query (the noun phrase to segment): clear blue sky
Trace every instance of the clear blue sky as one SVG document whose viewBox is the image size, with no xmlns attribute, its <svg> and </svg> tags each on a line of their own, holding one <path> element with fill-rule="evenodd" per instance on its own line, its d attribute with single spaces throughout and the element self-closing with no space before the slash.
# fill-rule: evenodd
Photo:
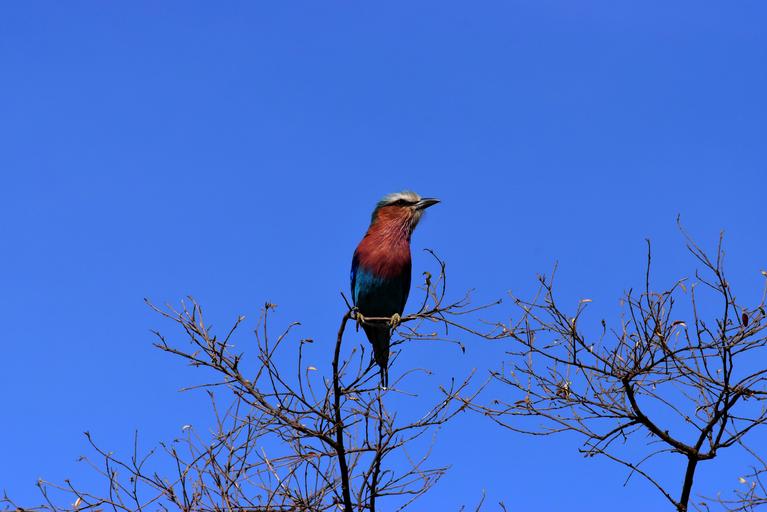
<svg viewBox="0 0 767 512">
<path fill-rule="evenodd" d="M 36 477 L 91 479 L 74 461 L 87 447 L 81 432 L 89 429 L 105 447 L 125 453 L 137 428 L 148 445 L 177 435 L 182 424 L 204 424 L 207 409 L 199 396 L 176 392 L 195 375 L 151 347 L 150 328 L 170 329 L 143 306 L 143 297 L 172 302 L 193 293 L 222 325 L 242 313 L 253 322 L 265 299 L 280 305 L 277 321 L 302 320 L 301 335 L 329 344 L 342 308 L 337 291 L 347 289 L 350 256 L 380 195 L 407 187 L 442 199 L 414 234 L 415 275 L 425 268 L 424 246 L 436 249 L 449 263 L 454 294 L 475 286 L 479 299 L 531 290 L 536 275 L 560 261 L 563 298 L 593 297 L 596 310 L 615 316 L 620 292 L 642 281 L 645 236 L 654 241 L 661 284 L 686 274 L 693 268 L 673 221 L 678 213 L 701 242 L 710 243 L 725 228 L 731 274 L 744 297 L 756 296 L 767 261 L 763 214 L 767 163 L 767 6 L 762 2 L 581 2 L 561 1 L 463 2 L 38 2 L 0 4 L 0 319 L 4 330 L 0 363 L 0 486 L 24 502 L 36 501 Z M 575 438 L 531 439 L 498 430 L 480 418 L 466 417 L 440 434 L 434 461 L 453 464 L 453 470 L 416 510 L 454 509 L 478 500 L 482 490 L 519 510 L 654 510 L 667 507 L 653 489 L 638 480 L 621 489 L 625 472 L 604 461 L 581 459 Z M 496 366 L 498 351 L 472 340 L 464 357 L 435 344 L 405 356 L 403 365 L 425 356 L 443 376 Z M 699 490 L 725 490 L 737 485 L 738 461 L 727 459 L 726 465 L 702 469 Z"/>
</svg>

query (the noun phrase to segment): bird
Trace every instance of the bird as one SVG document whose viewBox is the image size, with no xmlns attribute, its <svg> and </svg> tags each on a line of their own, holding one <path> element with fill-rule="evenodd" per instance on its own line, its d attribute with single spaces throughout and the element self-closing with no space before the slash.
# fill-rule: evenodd
<svg viewBox="0 0 767 512">
<path fill-rule="evenodd" d="M 410 289 L 411 279 L 411 261 L 410 244 L 411 236 L 426 209 L 440 202 L 434 198 L 423 198 L 411 190 L 387 194 L 376 205 L 367 231 L 353 254 L 351 269 L 351 293 L 356 317 L 372 346 L 374 359 L 380 370 L 382 388 L 388 387 L 388 364 L 391 334 L 401 320 Z M 390 319 L 388 321 L 366 321 L 365 317 Z"/>
</svg>

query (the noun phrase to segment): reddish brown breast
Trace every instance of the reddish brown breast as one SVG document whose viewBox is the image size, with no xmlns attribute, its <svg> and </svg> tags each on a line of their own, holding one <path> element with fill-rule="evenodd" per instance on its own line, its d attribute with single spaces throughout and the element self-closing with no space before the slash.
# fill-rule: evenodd
<svg viewBox="0 0 767 512">
<path fill-rule="evenodd" d="M 411 258 L 409 241 L 410 237 L 409 217 L 393 209 L 384 206 L 379 212 L 357 249 L 360 265 L 376 275 L 385 278 L 391 278 L 398 277 L 408 270 L 411 263 Z"/>
</svg>

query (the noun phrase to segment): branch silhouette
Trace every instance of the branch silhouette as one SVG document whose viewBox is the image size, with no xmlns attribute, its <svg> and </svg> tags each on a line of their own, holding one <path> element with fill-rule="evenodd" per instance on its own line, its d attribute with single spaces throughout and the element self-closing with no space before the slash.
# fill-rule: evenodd
<svg viewBox="0 0 767 512">
<path fill-rule="evenodd" d="M 535 435 L 551 435 L 563 432 L 575 432 L 584 440 L 580 450 L 586 457 L 603 456 L 627 467 L 629 478 L 636 474 L 649 482 L 680 512 L 690 509 L 695 474 L 700 463 L 716 458 L 720 451 L 740 445 L 748 434 L 767 422 L 766 367 L 753 362 L 766 360 L 767 348 L 764 290 L 761 302 L 749 308 L 737 301 L 724 273 L 721 235 L 713 260 L 682 230 L 689 252 L 702 266 L 703 272 L 696 272 L 696 282 L 688 286 L 683 278 L 661 292 L 651 287 L 652 259 L 649 240 L 644 288 L 639 294 L 630 289 L 622 299 L 623 314 L 616 326 L 610 328 L 603 319 L 599 330 L 583 327 L 590 299 L 580 300 L 572 313 L 560 305 L 554 294 L 554 274 L 540 277 L 538 293 L 530 300 L 513 297 L 519 312 L 518 319 L 504 328 L 513 344 L 509 352 L 512 365 L 493 372 L 494 379 L 507 387 L 515 399 L 500 396 L 491 402 L 472 406 L 509 430 Z M 668 453 L 682 459 L 678 484 L 663 481 L 646 463 Z M 542 420 L 545 424 L 532 426 L 528 420 Z M 717 311 L 710 320 L 703 312 Z"/>
<path fill-rule="evenodd" d="M 103 475 L 107 492 L 85 491 L 69 481 L 59 484 L 41 480 L 38 484 L 45 502 L 37 510 L 103 510 L 139 511 L 148 508 L 164 510 L 313 511 L 327 510 L 366 511 L 395 508 L 405 508 L 433 487 L 448 468 L 428 464 L 433 434 L 473 402 L 483 386 L 473 384 L 473 371 L 461 380 L 439 383 L 431 396 L 412 396 L 422 412 L 411 419 L 387 409 L 387 402 L 394 394 L 409 396 L 404 390 L 417 379 L 429 377 L 426 371 L 410 368 L 400 371 L 391 389 L 380 388 L 366 342 L 347 349 L 346 329 L 356 312 L 348 306 L 340 321 L 328 367 L 306 364 L 307 351 L 313 339 L 297 339 L 295 321 L 273 335 L 271 317 L 276 305 L 266 302 L 255 331 L 256 343 L 253 355 L 237 348 L 244 317 L 240 316 L 221 338 L 206 319 L 201 305 L 190 297 L 178 307 L 149 305 L 153 310 L 176 326 L 180 337 L 155 332 L 156 348 L 204 372 L 207 382 L 184 389 L 206 391 L 216 424 L 209 437 L 186 425 L 181 437 L 146 453 L 140 451 L 137 435 L 132 455 L 124 459 L 100 447 L 89 433 L 85 434 L 97 457 L 81 459 Z M 471 309 L 469 296 L 447 303 L 445 263 L 432 253 L 440 271 L 435 279 L 424 273 L 424 298 L 418 311 L 403 317 L 396 346 L 424 339 L 444 339 L 460 344 L 449 332 L 454 328 L 465 334 L 493 337 L 498 333 L 481 333 L 461 320 L 485 307 Z M 442 326 L 440 332 L 423 332 L 424 325 Z M 6 496 L 5 505 L 22 510 Z M 158 456 L 166 457 L 160 464 L 153 464 Z"/>
</svg>

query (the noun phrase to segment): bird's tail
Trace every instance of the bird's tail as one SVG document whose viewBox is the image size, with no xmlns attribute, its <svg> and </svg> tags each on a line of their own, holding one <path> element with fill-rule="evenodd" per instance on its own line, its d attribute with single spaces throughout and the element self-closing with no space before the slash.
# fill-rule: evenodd
<svg viewBox="0 0 767 512">
<path fill-rule="evenodd" d="M 388 387 L 388 364 L 390 344 L 391 332 L 390 326 L 385 322 L 380 324 L 363 324 L 363 328 L 366 334 L 368 339 L 372 345 L 374 358 L 376 363 L 380 369 L 382 386 L 385 388 Z"/>
</svg>

